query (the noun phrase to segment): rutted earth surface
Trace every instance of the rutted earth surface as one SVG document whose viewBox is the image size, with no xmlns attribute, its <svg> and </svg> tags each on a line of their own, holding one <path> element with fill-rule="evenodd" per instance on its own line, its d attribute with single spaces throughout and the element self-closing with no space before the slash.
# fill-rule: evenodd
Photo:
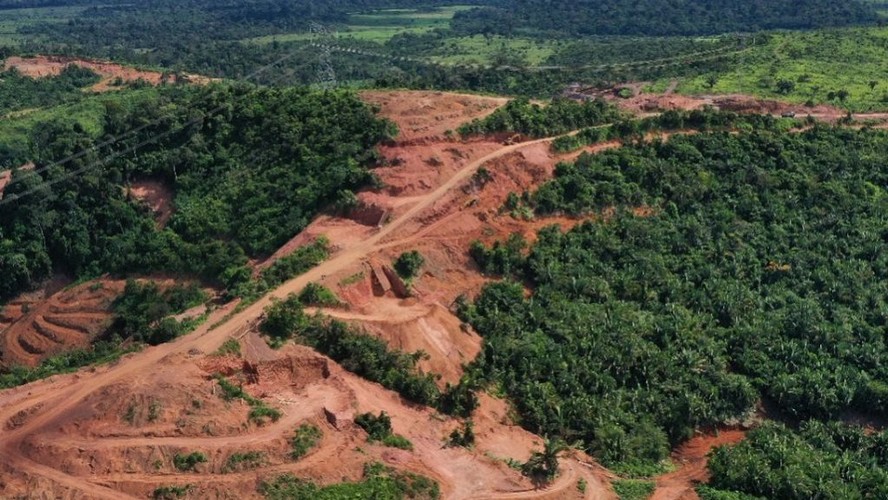
<svg viewBox="0 0 888 500">
<path fill-rule="evenodd" d="M 0 332 L 4 333 L 0 341 L 0 365 L 11 366 L 19 365 L 34 366 L 47 356 L 63 351 L 88 346 L 96 336 L 105 330 L 111 317 L 110 307 L 113 300 L 123 289 L 123 282 L 115 280 L 97 280 L 57 292 L 44 299 L 25 296 L 9 303 L 0 311 Z"/>
<path fill-rule="evenodd" d="M 430 353 L 422 368 L 442 375 L 441 383 L 458 380 L 464 365 L 480 351 L 480 337 L 461 326 L 449 307 L 460 293 L 475 294 L 485 281 L 467 257 L 468 244 L 475 239 L 490 241 L 518 230 L 532 238 L 539 227 L 557 222 L 565 228 L 580 221 L 557 218 L 522 222 L 499 210 L 508 192 L 526 190 L 550 176 L 558 159 L 549 153 L 547 139 L 506 145 L 493 138 L 461 141 L 445 133 L 464 122 L 491 112 L 505 100 L 429 92 L 373 92 L 363 95 L 399 124 L 403 135 L 382 150 L 390 164 L 377 170 L 386 187 L 381 191 L 358 194 L 363 206 L 349 218 L 321 217 L 283 249 L 279 256 L 322 233 L 330 239 L 334 252 L 328 260 L 212 329 L 223 317 L 234 312 L 235 303 L 216 308 L 203 326 L 176 341 L 126 356 L 118 362 L 0 392 L 0 497 L 24 493 L 34 496 L 85 498 L 145 497 L 161 486 L 190 484 L 192 498 L 256 498 L 258 483 L 286 471 L 324 484 L 359 478 L 364 463 L 375 460 L 437 480 L 445 498 L 613 498 L 609 473 L 580 453 L 562 460 L 562 473 L 549 487 L 537 489 L 505 460 L 526 460 L 543 440 L 510 423 L 508 403 L 486 396 L 474 417 L 477 439 L 475 449 L 445 448 L 442 441 L 460 422 L 406 402 L 395 393 L 353 375 L 325 357 L 303 346 L 289 345 L 275 352 L 254 332 L 259 317 L 272 298 L 301 290 L 308 282 L 322 282 L 336 292 L 348 307 L 323 311 L 359 325 L 396 347 Z M 392 416 L 394 431 L 412 440 L 415 450 L 406 451 L 367 444 L 365 433 L 351 421 L 355 413 L 383 410 Z M 247 420 L 248 407 L 240 401 L 224 401 L 212 376 L 218 372 L 243 385 L 244 390 L 284 413 L 279 422 L 258 425 Z M 390 268 L 393 257 L 417 248 L 428 260 L 410 298 Z M 299 461 L 288 459 L 289 439 L 298 425 L 308 422 L 318 425 L 325 433 L 320 446 Z M 264 451 L 267 462 L 253 471 L 223 473 L 226 461 L 235 452 Z M 171 458 L 177 453 L 204 452 L 209 460 L 190 473 L 175 470 Z M 229 338 L 240 339 L 242 357 L 212 355 Z M 473 175 L 483 165 L 493 178 L 485 183 Z M 53 304 L 52 298 L 27 314 L 34 315 Z M 581 477 L 589 485 L 583 495 L 576 488 Z"/>
</svg>

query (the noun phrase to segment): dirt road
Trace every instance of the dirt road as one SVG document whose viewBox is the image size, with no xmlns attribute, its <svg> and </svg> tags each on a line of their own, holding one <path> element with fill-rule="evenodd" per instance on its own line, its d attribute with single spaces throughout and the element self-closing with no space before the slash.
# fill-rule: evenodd
<svg viewBox="0 0 888 500">
<path fill-rule="evenodd" d="M 170 343 L 148 348 L 138 353 L 126 357 L 112 366 L 81 372 L 78 379 L 72 383 L 24 396 L 17 390 L 13 396 L 0 393 L 0 403 L 7 402 L 0 411 L 0 420 L 6 427 L 0 437 L 0 458 L 6 465 L 52 481 L 93 498 L 122 498 L 121 492 L 101 485 L 91 483 L 31 460 L 22 450 L 24 440 L 29 436 L 48 431 L 65 420 L 67 414 L 89 395 L 122 379 L 142 373 L 150 373 L 154 366 L 168 356 L 193 353 L 208 353 L 218 348 L 226 339 L 240 335 L 254 326 L 272 300 L 299 291 L 308 284 L 357 263 L 372 253 L 391 236 L 410 237 L 402 233 L 407 224 L 473 175 L 479 167 L 490 161 L 530 146 L 551 141 L 547 138 L 506 146 L 467 164 L 453 176 L 433 191 L 421 197 L 406 211 L 369 238 L 340 251 L 327 261 L 282 285 L 216 328 L 209 328 L 230 313 L 231 305 L 216 311 L 205 324 L 193 332 Z"/>
</svg>

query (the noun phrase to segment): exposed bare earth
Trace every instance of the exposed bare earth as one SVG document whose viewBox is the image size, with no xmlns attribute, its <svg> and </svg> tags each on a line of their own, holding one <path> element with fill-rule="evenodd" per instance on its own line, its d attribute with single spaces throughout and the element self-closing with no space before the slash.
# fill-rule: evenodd
<svg viewBox="0 0 888 500">
<path fill-rule="evenodd" d="M 143 180 L 134 183 L 130 186 L 128 191 L 129 195 L 145 204 L 154 215 L 158 227 L 164 227 L 173 214 L 173 194 L 171 189 L 161 181 Z"/>
<path fill-rule="evenodd" d="M 423 367 L 443 374 L 442 382 L 457 380 L 463 364 L 477 354 L 481 341 L 472 331 L 464 331 L 447 307 L 459 293 L 473 293 L 485 282 L 466 259 L 466 244 L 474 238 L 493 239 L 515 230 L 530 233 L 548 222 L 577 223 L 571 220 L 521 222 L 497 211 L 509 190 L 527 188 L 550 175 L 558 158 L 549 156 L 546 139 L 507 146 L 488 139 L 462 143 L 443 136 L 444 131 L 493 109 L 490 99 L 421 92 L 365 94 L 402 127 L 404 142 L 388 146 L 384 152 L 389 159 L 403 158 L 378 172 L 387 186 L 384 191 L 361 193 L 360 200 L 384 209 L 383 223 L 321 217 L 295 240 L 326 233 L 335 249 L 330 259 L 233 316 L 215 329 L 210 328 L 233 310 L 233 303 L 212 312 L 205 325 L 176 341 L 129 355 L 116 364 L 56 377 L 0 393 L 0 497 L 14 495 L 103 498 L 146 497 L 158 486 L 191 484 L 193 498 L 248 498 L 257 496 L 257 483 L 284 471 L 325 483 L 358 478 L 363 464 L 373 459 L 437 479 L 446 498 L 612 498 L 607 473 L 585 456 L 564 459 L 561 475 L 547 489 L 539 490 L 498 458 L 526 459 L 542 440 L 510 423 L 506 403 L 486 397 L 475 416 L 478 439 L 474 450 L 442 447 L 443 438 L 460 423 L 407 403 L 394 393 L 342 370 L 337 364 L 307 348 L 290 345 L 279 351 L 270 350 L 254 332 L 257 321 L 271 299 L 301 290 L 307 283 L 321 281 L 337 291 L 350 307 L 326 312 L 363 326 L 395 346 L 424 350 L 432 356 Z M 247 421 L 245 404 L 221 401 L 212 374 L 221 373 L 244 385 L 245 390 L 284 412 L 280 421 L 262 426 Z M 370 445 L 351 419 L 357 411 L 389 412 L 396 431 L 414 442 L 413 452 Z M 418 248 L 427 256 L 427 264 L 410 298 L 390 269 L 391 259 L 403 250 Z M 312 421 L 325 431 L 321 446 L 299 462 L 287 459 L 288 441 L 296 425 Z M 255 471 L 220 473 L 233 452 L 264 451 L 267 462 Z M 172 454 L 201 450 L 210 460 L 192 472 L 176 471 L 171 464 Z M 244 358 L 210 356 L 227 338 L 239 338 Z M 495 180 L 480 186 L 472 175 L 485 165 Z M 580 477 L 589 484 L 584 495 L 575 488 Z M 434 114 L 446 110 L 454 115 L 439 121 Z M 423 115 L 412 111 L 426 105 L 432 110 Z"/>
<path fill-rule="evenodd" d="M 674 451 L 672 456 L 673 462 L 679 467 L 676 471 L 660 476 L 656 480 L 656 490 L 650 500 L 694 500 L 698 498 L 694 488 L 698 485 L 707 481 L 709 477 L 706 467 L 708 453 L 714 448 L 719 446 L 736 444 L 745 438 L 746 431 L 737 429 L 725 429 L 715 433 L 698 435 L 689 440 Z"/>
<path fill-rule="evenodd" d="M 17 365 L 34 366 L 47 356 L 74 348 L 87 346 L 100 333 L 104 331 L 110 318 L 110 304 L 123 288 L 123 282 L 111 280 L 96 280 L 57 292 L 45 299 L 26 295 L 7 304 L 0 312 L 0 365 L 13 366 Z"/>
<path fill-rule="evenodd" d="M 34 78 L 39 78 L 59 75 L 67 66 L 76 65 L 89 69 L 99 74 L 103 79 L 91 87 L 92 91 L 101 92 L 113 89 L 115 80 L 119 78 L 124 82 L 134 82 L 140 79 L 155 86 L 165 82 L 171 83 L 186 82 L 205 84 L 211 80 L 198 75 L 184 74 L 179 75 L 171 74 L 165 74 L 159 71 L 142 70 L 110 62 L 88 59 L 63 56 L 49 56 L 39 55 L 34 57 L 24 57 L 12 56 L 7 58 L 3 64 L 4 71 L 15 67 L 21 74 Z"/>
<path fill-rule="evenodd" d="M 643 92 L 646 82 L 635 82 L 611 88 L 592 88 L 575 90 L 572 94 L 576 96 L 601 97 L 636 115 L 643 115 L 668 110 L 689 110 L 700 109 L 709 106 L 728 111 L 744 113 L 767 114 L 778 116 L 785 114 L 793 114 L 798 117 L 810 116 L 820 121 L 835 122 L 847 117 L 848 111 L 835 106 L 825 105 L 808 106 L 760 98 L 741 94 L 707 95 L 688 96 L 675 94 L 672 84 L 663 94 Z M 851 115 L 855 119 L 861 121 L 876 121 L 880 122 L 888 120 L 888 113 L 866 113 Z M 618 90 L 626 87 L 634 92 L 632 97 L 625 99 L 617 97 Z"/>
</svg>

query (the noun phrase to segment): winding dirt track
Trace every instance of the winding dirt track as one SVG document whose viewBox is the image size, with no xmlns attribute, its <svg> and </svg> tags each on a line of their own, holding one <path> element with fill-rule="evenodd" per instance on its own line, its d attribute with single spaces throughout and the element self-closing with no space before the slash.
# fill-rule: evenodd
<svg viewBox="0 0 888 500">
<path fill-rule="evenodd" d="M 308 284 L 356 263 L 373 253 L 388 238 L 396 234 L 405 239 L 412 235 L 402 233 L 407 224 L 473 175 L 479 167 L 490 161 L 533 145 L 549 142 L 555 138 L 546 138 L 505 146 L 477 160 L 470 162 L 435 190 L 417 199 L 414 205 L 368 239 L 342 250 L 328 261 L 289 281 L 214 329 L 209 327 L 229 312 L 231 306 L 217 310 L 206 323 L 193 332 L 172 342 L 149 348 L 127 357 L 113 366 L 79 373 L 79 378 L 64 386 L 54 385 L 37 394 L 0 394 L 0 422 L 7 427 L 0 434 L 0 458 L 6 465 L 39 477 L 43 477 L 92 498 L 118 499 L 124 497 L 121 492 L 65 473 L 32 460 L 22 450 L 23 441 L 29 436 L 51 431 L 83 400 L 100 389 L 135 374 L 150 372 L 157 363 L 169 356 L 199 351 L 205 353 L 215 350 L 228 338 L 239 336 L 254 326 L 272 300 L 299 291 Z M 571 466 L 550 488 L 536 492 L 523 492 L 518 495 L 506 494 L 502 498 L 529 498 L 535 496 L 547 496 L 573 485 L 576 472 Z"/>
</svg>

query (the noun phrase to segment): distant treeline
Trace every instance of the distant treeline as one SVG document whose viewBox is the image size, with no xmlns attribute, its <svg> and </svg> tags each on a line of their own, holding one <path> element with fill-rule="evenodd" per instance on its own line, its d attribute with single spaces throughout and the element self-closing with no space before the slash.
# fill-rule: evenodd
<svg viewBox="0 0 888 500">
<path fill-rule="evenodd" d="M 654 36 L 679 35 L 698 35 L 737 32 L 750 32 L 772 29 L 809 29 L 871 23 L 878 19 L 871 5 L 856 1 L 837 2 L 830 0 L 574 0 L 487 0 L 487 7 L 457 13 L 453 22 L 453 29 L 461 33 L 501 34 L 505 35 L 543 33 L 567 36 L 613 35 Z"/>
</svg>

